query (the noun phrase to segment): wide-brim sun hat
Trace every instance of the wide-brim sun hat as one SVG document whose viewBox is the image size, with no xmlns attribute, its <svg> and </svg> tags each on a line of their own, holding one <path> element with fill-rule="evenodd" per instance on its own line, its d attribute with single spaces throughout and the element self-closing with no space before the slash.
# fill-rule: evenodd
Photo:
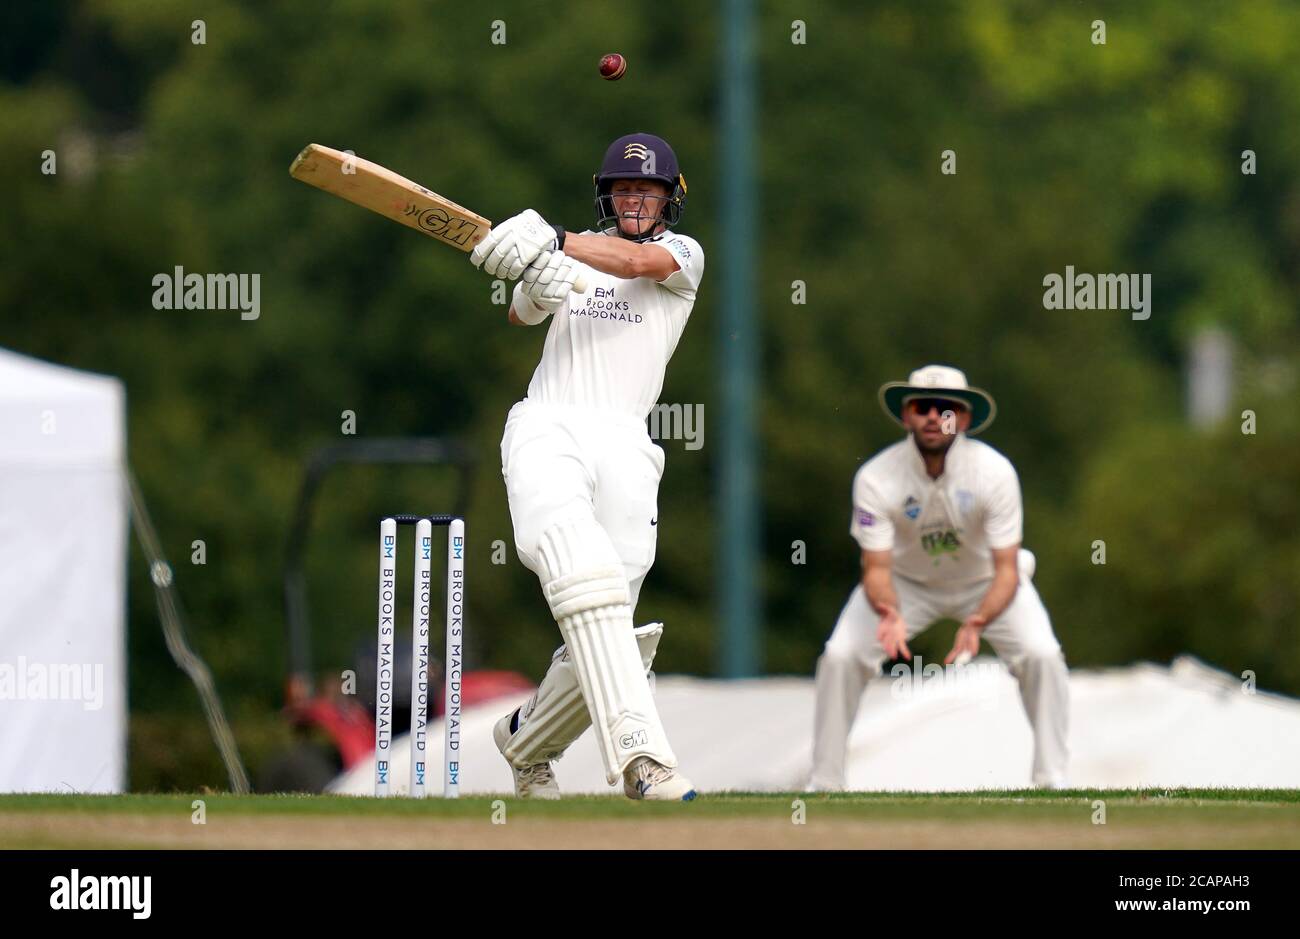
<svg viewBox="0 0 1300 939">
<path fill-rule="evenodd" d="M 971 412 L 971 421 L 966 433 L 973 435 L 985 430 L 992 422 L 996 414 L 996 405 L 991 395 L 979 388 L 969 385 L 963 371 L 949 366 L 931 364 L 913 371 L 906 382 L 890 382 L 881 386 L 878 396 L 883 409 L 895 421 L 906 428 L 902 416 L 903 408 L 910 399 L 936 397 L 956 399 L 966 403 Z"/>
</svg>

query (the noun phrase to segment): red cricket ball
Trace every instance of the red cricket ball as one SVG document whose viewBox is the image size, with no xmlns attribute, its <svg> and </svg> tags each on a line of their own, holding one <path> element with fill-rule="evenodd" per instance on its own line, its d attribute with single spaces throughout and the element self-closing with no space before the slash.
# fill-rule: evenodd
<svg viewBox="0 0 1300 939">
<path fill-rule="evenodd" d="M 599 68 L 601 76 L 605 79 L 612 81 L 619 80 L 627 70 L 627 62 L 621 54 L 611 53 L 602 57 Z"/>
</svg>

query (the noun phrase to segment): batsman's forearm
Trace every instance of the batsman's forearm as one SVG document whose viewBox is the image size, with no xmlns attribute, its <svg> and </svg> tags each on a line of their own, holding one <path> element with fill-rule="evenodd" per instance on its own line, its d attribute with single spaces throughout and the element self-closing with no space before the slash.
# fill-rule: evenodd
<svg viewBox="0 0 1300 939">
<path fill-rule="evenodd" d="M 993 581 L 977 608 L 977 613 L 983 617 L 986 623 L 991 623 L 1001 615 L 1013 600 L 1018 588 L 1018 570 L 1014 568 L 996 570 Z"/>
<path fill-rule="evenodd" d="M 567 256 L 605 273 L 625 279 L 640 277 L 645 272 L 645 246 L 623 239 L 603 236 L 566 233 L 563 251 Z"/>
</svg>

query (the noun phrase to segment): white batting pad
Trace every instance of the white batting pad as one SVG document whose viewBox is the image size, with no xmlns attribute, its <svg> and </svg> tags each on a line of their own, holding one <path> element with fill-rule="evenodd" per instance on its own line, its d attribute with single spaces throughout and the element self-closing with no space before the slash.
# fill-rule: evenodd
<svg viewBox="0 0 1300 939">
<path fill-rule="evenodd" d="M 537 691 L 521 709 L 518 728 L 503 753 L 513 765 L 520 767 L 559 759 L 567 748 L 591 726 L 591 718 L 567 646 L 561 646 L 554 656 L 550 667 Z M 634 630 L 643 666 L 648 672 L 652 665 L 663 628 L 662 623 L 652 623 Z"/>
<path fill-rule="evenodd" d="M 619 556 L 604 529 L 590 517 L 576 517 L 558 523 L 542 534 L 539 547 L 540 575 L 546 597 L 562 634 L 600 745 L 609 783 L 613 784 L 627 765 L 640 756 L 649 756 L 667 767 L 677 766 L 654 704 L 633 627 L 628 585 Z"/>
</svg>

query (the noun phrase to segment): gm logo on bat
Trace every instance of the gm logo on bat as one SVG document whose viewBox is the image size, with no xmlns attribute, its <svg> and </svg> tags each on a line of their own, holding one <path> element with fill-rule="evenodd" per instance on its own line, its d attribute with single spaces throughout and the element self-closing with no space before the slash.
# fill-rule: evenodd
<svg viewBox="0 0 1300 939">
<path fill-rule="evenodd" d="M 475 235 L 479 226 L 472 221 L 450 217 L 446 211 L 436 208 L 424 208 L 408 202 L 404 212 L 407 217 L 414 216 L 416 224 L 421 230 L 449 243 L 463 246 Z"/>
</svg>

